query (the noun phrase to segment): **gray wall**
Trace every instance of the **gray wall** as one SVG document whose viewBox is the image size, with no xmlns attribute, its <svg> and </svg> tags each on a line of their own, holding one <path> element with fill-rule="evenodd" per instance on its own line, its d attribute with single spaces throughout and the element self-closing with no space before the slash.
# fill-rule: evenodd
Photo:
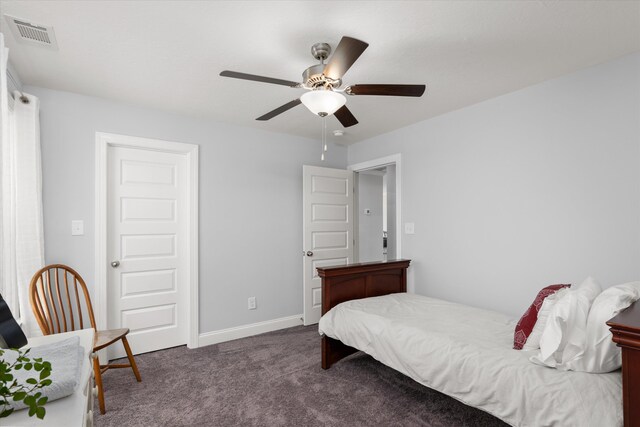
<svg viewBox="0 0 640 427">
<path fill-rule="evenodd" d="M 358 262 L 378 261 L 383 259 L 383 244 L 382 240 L 383 222 L 383 176 L 380 174 L 374 175 L 363 172 L 358 174 L 357 196 L 358 198 Z M 365 209 L 370 209 L 371 213 L 368 215 L 364 214 Z"/>
<path fill-rule="evenodd" d="M 640 54 L 636 54 L 425 121 L 348 147 L 350 165 L 396 153 L 403 155 L 403 222 L 415 222 L 416 235 L 403 235 L 403 257 L 413 259 L 411 276 L 416 292 L 520 315 L 542 285 L 560 282 L 578 282 L 591 273 L 606 285 L 640 278 Z M 98 131 L 200 144 L 200 332 L 204 332 L 297 314 L 302 311 L 301 220 L 301 164 L 319 165 L 317 141 L 195 119 L 74 94 L 26 86 L 25 91 L 40 97 L 46 251 L 47 262 L 63 262 L 75 266 L 91 285 L 94 275 L 94 139 Z M 332 145 L 326 167 L 345 167 L 346 149 Z M 85 236 L 70 236 L 70 220 L 85 220 Z M 245 304 L 248 296 L 258 297 L 258 311 L 248 311 Z"/>
<path fill-rule="evenodd" d="M 403 235 L 403 257 L 413 259 L 411 270 L 416 292 L 437 297 L 520 315 L 541 287 L 554 283 L 577 283 L 592 274 L 606 286 L 640 278 L 640 54 L 634 54 L 450 113 L 350 146 L 348 163 L 353 164 L 396 153 L 402 153 L 402 221 L 415 223 L 415 235 Z M 424 102 L 429 102 L 428 91 Z"/>
<path fill-rule="evenodd" d="M 92 285 L 94 277 L 94 148 L 96 131 L 199 144 L 200 151 L 200 333 L 302 313 L 302 164 L 345 168 L 346 148 L 331 145 L 326 162 L 320 163 L 319 142 L 297 137 L 195 119 L 74 94 L 35 87 L 25 87 L 25 91 L 39 97 L 41 102 L 41 130 L 46 256 L 47 263 L 59 262 L 70 264 Z M 71 219 L 85 220 L 85 236 L 70 236 Z M 257 296 L 258 310 L 247 311 L 248 296 Z"/>
</svg>

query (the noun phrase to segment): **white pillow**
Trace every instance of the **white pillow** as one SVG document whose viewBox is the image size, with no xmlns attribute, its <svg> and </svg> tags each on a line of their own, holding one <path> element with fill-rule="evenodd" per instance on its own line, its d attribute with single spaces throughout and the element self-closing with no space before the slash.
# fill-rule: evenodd
<svg viewBox="0 0 640 427">
<path fill-rule="evenodd" d="M 563 363 L 563 369 L 597 373 L 604 373 L 616 370 L 621 367 L 621 351 L 612 340 L 612 335 L 606 322 L 618 314 L 640 298 L 640 282 L 632 282 L 605 289 L 595 300 L 588 315 L 584 351 L 581 356 Z"/>
<path fill-rule="evenodd" d="M 589 310 L 593 301 L 601 291 L 601 287 L 595 279 L 589 277 L 578 286 L 570 288 L 562 297 L 557 300 L 550 313 L 540 340 L 540 351 L 529 359 L 533 362 L 551 367 L 557 367 L 581 354 L 584 349 L 586 333 L 586 326 Z"/>
<path fill-rule="evenodd" d="M 548 320 L 549 315 L 556 303 L 570 288 L 562 288 L 545 298 L 540 308 L 536 322 L 522 349 L 524 351 L 536 350 L 540 348 L 540 340 L 543 332 Z"/>
</svg>

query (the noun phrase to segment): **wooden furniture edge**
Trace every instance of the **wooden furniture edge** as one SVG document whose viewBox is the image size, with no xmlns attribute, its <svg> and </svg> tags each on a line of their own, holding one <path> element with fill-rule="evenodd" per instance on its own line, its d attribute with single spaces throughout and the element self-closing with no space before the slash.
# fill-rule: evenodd
<svg viewBox="0 0 640 427">
<path fill-rule="evenodd" d="M 407 268 L 412 260 L 406 259 L 394 259 L 394 260 L 360 263 L 355 263 L 344 265 L 321 267 L 317 268 L 318 273 L 321 278 L 328 277 L 333 277 L 348 274 L 354 274 L 358 273 L 382 271 L 391 269 L 395 269 L 399 267 Z"/>
<path fill-rule="evenodd" d="M 640 301 L 633 304 L 613 318 L 607 322 L 613 337 L 613 341 L 621 348 L 622 356 L 622 373 L 624 427 L 640 427 Z"/>
<path fill-rule="evenodd" d="M 404 259 L 377 262 L 361 263 L 316 268 L 322 280 L 322 316 L 332 308 L 342 302 L 350 300 L 395 293 L 406 292 L 406 271 L 411 261 Z M 322 369 L 328 369 L 334 363 L 353 353 L 357 352 L 358 350 L 330 337 L 322 336 Z"/>
<path fill-rule="evenodd" d="M 344 358 L 358 351 L 357 349 L 346 345 L 340 341 L 326 336 L 322 336 L 321 349 L 322 347 L 322 354 L 321 363 L 322 369 L 329 369 L 331 365 Z"/>
</svg>

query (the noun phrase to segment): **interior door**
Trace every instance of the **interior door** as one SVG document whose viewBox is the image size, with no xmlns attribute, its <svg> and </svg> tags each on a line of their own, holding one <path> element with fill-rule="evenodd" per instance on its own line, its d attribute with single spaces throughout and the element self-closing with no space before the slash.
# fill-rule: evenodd
<svg viewBox="0 0 640 427">
<path fill-rule="evenodd" d="M 114 146 L 108 146 L 107 220 L 108 253 L 109 259 L 107 290 L 108 328 L 130 328 L 129 341 L 135 354 L 186 344 L 188 338 L 187 309 L 188 299 L 188 261 L 183 254 L 187 253 L 188 213 L 187 197 L 188 189 L 186 156 L 182 154 Z M 110 346 L 110 358 L 124 356 L 121 346 Z"/>
<path fill-rule="evenodd" d="M 321 281 L 315 268 L 333 265 L 342 265 L 352 262 L 354 252 L 353 213 L 354 202 L 353 191 L 353 171 L 309 166 L 304 165 L 303 170 L 303 222 L 304 226 L 303 239 L 304 258 L 303 277 L 304 283 L 303 288 L 304 309 L 303 320 L 305 325 L 317 323 L 321 316 Z"/>
</svg>

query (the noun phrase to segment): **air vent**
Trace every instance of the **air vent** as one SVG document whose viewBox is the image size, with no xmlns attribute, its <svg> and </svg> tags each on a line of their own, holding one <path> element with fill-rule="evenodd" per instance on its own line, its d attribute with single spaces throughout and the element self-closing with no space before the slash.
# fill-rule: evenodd
<svg viewBox="0 0 640 427">
<path fill-rule="evenodd" d="M 17 18 L 8 15 L 4 15 L 16 39 L 21 42 L 57 50 L 57 44 L 54 32 L 53 27 L 36 24 Z"/>
</svg>

